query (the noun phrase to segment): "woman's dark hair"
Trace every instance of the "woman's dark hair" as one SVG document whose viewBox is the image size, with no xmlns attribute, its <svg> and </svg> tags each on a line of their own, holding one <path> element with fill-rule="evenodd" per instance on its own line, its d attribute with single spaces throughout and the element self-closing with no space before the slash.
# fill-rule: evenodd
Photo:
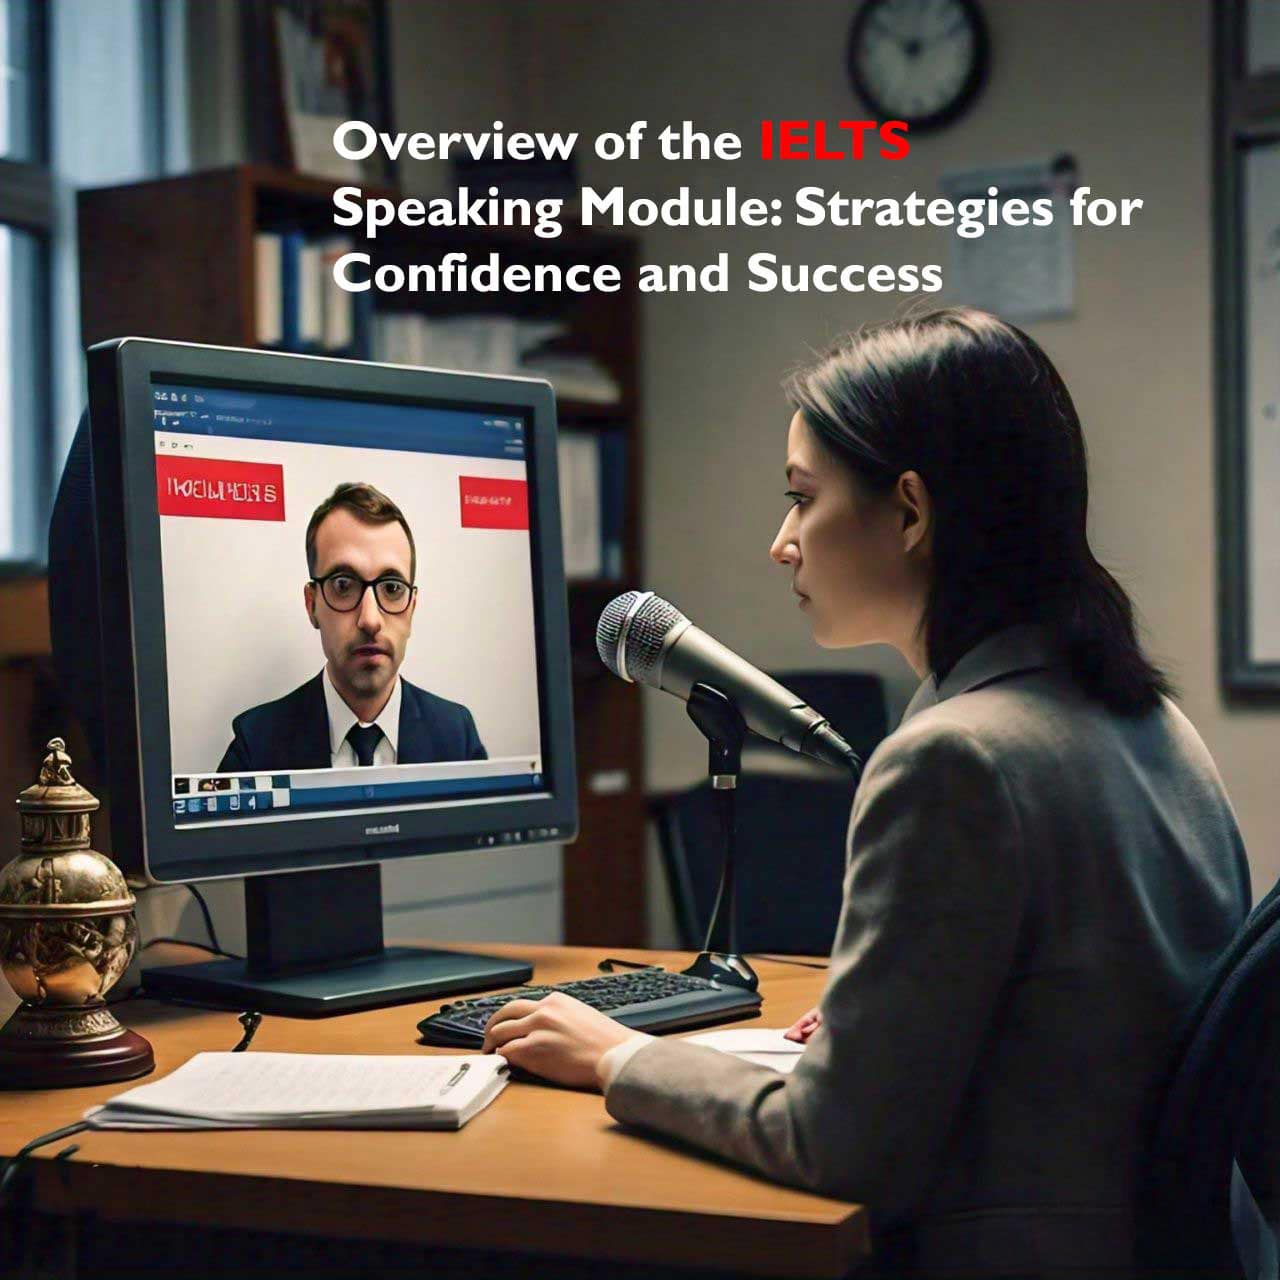
<svg viewBox="0 0 1280 1280">
<path fill-rule="evenodd" d="M 1166 676 L 1145 657 L 1136 635 L 1133 607 L 1124 589 L 1095 558 L 1088 544 L 1086 526 L 1088 490 L 1086 452 L 1080 422 L 1067 388 L 1043 350 L 1021 330 L 977 309 L 957 307 L 932 310 L 861 329 L 785 380 L 786 395 L 824 446 L 874 492 L 888 492 L 907 470 L 919 472 L 933 500 L 933 575 L 922 624 L 928 661 L 940 680 L 973 645 L 1001 628 L 1027 622 L 1045 624 L 1065 654 L 1071 670 L 1085 692 L 1120 714 L 1140 714 L 1173 690 Z"/>
</svg>

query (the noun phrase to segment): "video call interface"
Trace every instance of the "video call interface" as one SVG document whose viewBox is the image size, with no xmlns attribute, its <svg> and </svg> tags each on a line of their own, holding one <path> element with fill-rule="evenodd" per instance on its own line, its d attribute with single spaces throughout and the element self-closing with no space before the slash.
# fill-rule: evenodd
<svg viewBox="0 0 1280 1280">
<path fill-rule="evenodd" d="M 448 805 L 544 794 L 525 422 L 521 412 L 376 401 L 155 381 L 152 390 L 168 684 L 173 816 L 177 829 Z"/>
</svg>

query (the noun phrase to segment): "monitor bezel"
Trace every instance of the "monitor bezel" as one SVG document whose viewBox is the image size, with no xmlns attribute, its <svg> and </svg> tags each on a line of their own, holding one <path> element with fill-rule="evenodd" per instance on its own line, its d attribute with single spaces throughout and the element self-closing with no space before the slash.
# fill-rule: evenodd
<svg viewBox="0 0 1280 1280">
<path fill-rule="evenodd" d="M 406 367 L 334 358 L 124 337 L 88 349 L 99 573 L 102 635 L 113 854 L 125 869 L 157 884 L 335 867 L 438 853 L 572 840 L 577 835 L 578 807 L 573 735 L 568 613 L 561 538 L 546 533 L 560 530 L 554 389 L 545 380 Z M 387 807 L 385 815 L 339 813 L 277 822 L 228 822 L 180 832 L 173 821 L 171 754 L 159 516 L 157 508 L 153 383 L 169 380 L 258 387 L 269 391 L 521 413 L 528 424 L 526 458 L 530 488 L 531 542 L 540 709 L 542 714 L 544 795 L 414 809 Z M 159 742 L 163 749 L 142 751 L 142 744 Z M 387 827 L 392 817 L 397 832 L 366 830 Z"/>
</svg>

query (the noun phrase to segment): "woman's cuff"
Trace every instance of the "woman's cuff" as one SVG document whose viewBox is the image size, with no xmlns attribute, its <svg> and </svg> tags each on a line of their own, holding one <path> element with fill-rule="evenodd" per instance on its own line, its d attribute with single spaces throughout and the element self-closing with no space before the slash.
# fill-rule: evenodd
<svg viewBox="0 0 1280 1280">
<path fill-rule="evenodd" d="M 607 1050 L 598 1061 L 596 1071 L 598 1083 L 602 1093 L 606 1094 L 614 1081 L 634 1054 L 655 1038 L 651 1035 L 641 1032 L 635 1032 L 632 1036 Z"/>
</svg>

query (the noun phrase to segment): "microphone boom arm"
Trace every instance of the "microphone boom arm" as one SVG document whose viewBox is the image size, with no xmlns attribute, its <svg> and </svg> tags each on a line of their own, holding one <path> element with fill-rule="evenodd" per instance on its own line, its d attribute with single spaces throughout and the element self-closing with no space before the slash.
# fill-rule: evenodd
<svg viewBox="0 0 1280 1280">
<path fill-rule="evenodd" d="M 721 823 L 723 844 L 721 879 L 701 953 L 684 973 L 756 991 L 759 978 L 738 951 L 736 900 L 734 876 L 736 844 L 736 792 L 743 742 L 749 729 L 735 703 L 722 691 L 702 682 L 695 682 L 690 689 L 686 707 L 690 719 L 708 740 L 708 769 Z"/>
</svg>

